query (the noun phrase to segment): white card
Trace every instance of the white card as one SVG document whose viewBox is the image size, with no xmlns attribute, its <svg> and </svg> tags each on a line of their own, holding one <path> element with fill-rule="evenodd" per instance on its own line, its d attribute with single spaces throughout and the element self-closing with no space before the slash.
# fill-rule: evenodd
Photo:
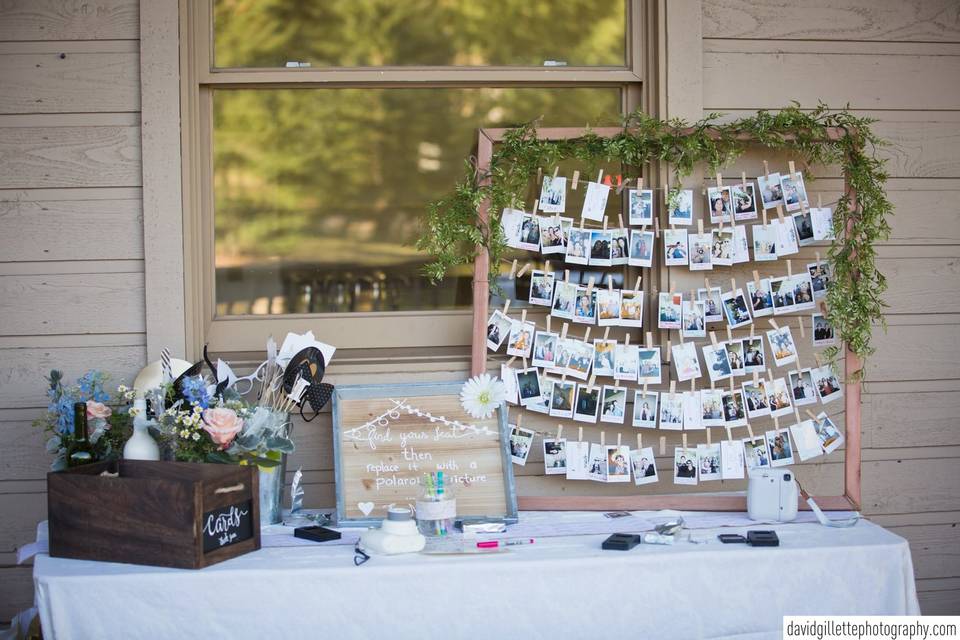
<svg viewBox="0 0 960 640">
<path fill-rule="evenodd" d="M 739 440 L 725 440 L 720 442 L 721 458 L 721 479 L 744 479 L 745 451 L 743 442 Z"/>
<path fill-rule="evenodd" d="M 589 480 L 589 466 L 590 443 L 577 441 L 567 441 L 566 444 L 567 465 L 566 470 L 566 478 L 572 480 Z"/>
</svg>

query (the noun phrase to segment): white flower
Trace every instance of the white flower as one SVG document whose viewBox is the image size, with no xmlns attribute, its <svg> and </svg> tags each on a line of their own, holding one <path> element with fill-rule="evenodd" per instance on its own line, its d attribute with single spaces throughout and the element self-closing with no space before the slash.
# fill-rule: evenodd
<svg viewBox="0 0 960 640">
<path fill-rule="evenodd" d="M 485 373 L 468 380 L 462 387 L 460 395 L 461 404 L 466 412 L 473 417 L 479 419 L 489 418 L 497 408 L 503 404 L 506 398 L 506 388 L 502 381 Z"/>
</svg>

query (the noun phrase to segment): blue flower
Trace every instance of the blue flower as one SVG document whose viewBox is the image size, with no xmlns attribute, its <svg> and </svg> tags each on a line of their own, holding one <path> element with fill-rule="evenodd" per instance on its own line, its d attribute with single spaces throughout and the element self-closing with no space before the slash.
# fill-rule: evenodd
<svg viewBox="0 0 960 640">
<path fill-rule="evenodd" d="M 208 408 L 210 403 L 211 398 L 207 391 L 207 386 L 202 377 L 198 376 L 186 378 L 182 384 L 183 396 L 193 405 L 197 405 L 204 409 Z"/>
</svg>

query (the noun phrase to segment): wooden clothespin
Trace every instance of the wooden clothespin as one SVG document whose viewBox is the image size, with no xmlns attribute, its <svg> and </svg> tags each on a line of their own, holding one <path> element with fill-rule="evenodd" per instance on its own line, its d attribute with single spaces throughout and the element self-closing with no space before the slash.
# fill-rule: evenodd
<svg viewBox="0 0 960 640">
<path fill-rule="evenodd" d="M 672 397 L 676 395 L 676 380 L 671 380 L 670 383 L 670 390 L 669 395 Z"/>
<path fill-rule="evenodd" d="M 799 424 L 801 421 L 801 419 L 798 407 L 794 404 L 793 407 L 793 411 L 794 409 L 796 423 Z"/>
<path fill-rule="evenodd" d="M 778 218 L 781 224 L 784 224 L 784 221 L 783 208 L 781 204 L 777 204 L 776 206 L 776 210 Z"/>
<path fill-rule="evenodd" d="M 522 361 L 523 370 L 527 370 L 528 368 L 528 360 L 525 356 L 524 358 L 523 356 Z"/>
<path fill-rule="evenodd" d="M 578 428 L 578 441 L 582 442 L 583 440 L 583 427 L 581 426 L 579 427 Z"/>
<path fill-rule="evenodd" d="M 666 436 L 659 436 L 659 455 L 664 456 L 666 453 Z"/>
<path fill-rule="evenodd" d="M 618 222 L 619 226 L 622 230 L 626 226 L 624 225 L 622 213 L 618 213 Z"/>
<path fill-rule="evenodd" d="M 533 211 L 536 212 L 538 211 L 539 203 L 539 199 L 535 199 L 533 207 Z"/>
<path fill-rule="evenodd" d="M 719 188 L 718 189 L 722 187 L 722 180 L 721 173 L 717 172 L 715 176 L 716 188 Z"/>
<path fill-rule="evenodd" d="M 768 226 L 768 220 L 766 208 L 762 208 L 762 225 L 765 231 Z"/>
<path fill-rule="evenodd" d="M 642 280 L 642 276 L 638 276 L 635 282 L 635 285 L 633 289 L 635 291 L 639 291 L 641 286 Z"/>
<path fill-rule="evenodd" d="M 760 385 L 759 384 L 759 376 L 758 372 L 754 371 L 753 374 L 753 384 L 756 386 Z"/>
<path fill-rule="evenodd" d="M 646 382 L 645 381 L 642 388 L 643 394 L 646 397 L 648 390 L 648 383 Z"/>
<path fill-rule="evenodd" d="M 551 333 L 551 322 L 552 316 L 548 314 L 546 317 L 546 329 L 548 333 Z"/>
<path fill-rule="evenodd" d="M 583 231 L 585 227 L 585 223 L 586 219 L 582 217 L 581 216 L 580 223 L 580 230 Z"/>
<path fill-rule="evenodd" d="M 764 172 L 766 178 L 769 179 L 769 175 L 770 177 L 768 162 L 765 160 L 763 160 Z"/>
<path fill-rule="evenodd" d="M 814 353 L 814 358 L 818 368 L 822 367 L 823 365 L 822 364 L 821 355 L 818 351 Z"/>
<path fill-rule="evenodd" d="M 557 428 L 556 439 L 558 440 L 562 439 L 562 435 L 563 429 L 564 427 L 562 423 L 560 423 Z"/>
<path fill-rule="evenodd" d="M 548 275 L 552 273 L 550 260 L 546 260 L 544 264 L 544 273 Z"/>
<path fill-rule="evenodd" d="M 727 336 L 727 341 L 730 342 L 733 340 L 732 333 L 732 329 L 728 324 L 726 328 Z"/>
<path fill-rule="evenodd" d="M 742 170 L 741 175 L 741 185 L 745 192 L 746 190 L 746 183 L 747 181 L 746 176 L 746 172 Z"/>
<path fill-rule="evenodd" d="M 538 167 L 537 172 L 537 181 L 539 184 L 542 180 L 543 176 L 543 171 L 542 167 Z"/>
<path fill-rule="evenodd" d="M 525 323 L 526 321 L 527 313 L 528 309 L 523 309 L 521 315 L 521 323 Z"/>
<path fill-rule="evenodd" d="M 772 382 L 774 378 L 772 374 L 772 369 L 768 367 L 767 370 L 768 379 L 771 383 Z"/>
<path fill-rule="evenodd" d="M 610 326 L 605 327 L 605 328 L 602 340 L 605 342 L 608 341 L 609 337 L 610 330 Z"/>
<path fill-rule="evenodd" d="M 598 173 L 597 180 L 596 178 L 596 183 L 602 183 L 603 174 L 604 172 L 602 168 L 601 168 Z"/>
<path fill-rule="evenodd" d="M 821 259 L 821 255 L 819 251 L 815 251 L 815 256 L 816 264 L 818 268 L 820 267 Z"/>
<path fill-rule="evenodd" d="M 605 447 L 605 431 L 601 430 L 600 435 L 600 443 L 601 447 Z"/>
<path fill-rule="evenodd" d="M 565 268 L 564 273 L 564 281 L 569 284 L 570 278 L 570 270 Z"/>
<path fill-rule="evenodd" d="M 608 225 L 608 221 L 606 217 L 604 217 L 602 222 L 603 226 L 603 231 L 607 231 Z"/>
<path fill-rule="evenodd" d="M 642 433 L 638 431 L 636 435 L 637 439 L 637 448 L 638 450 L 642 450 L 643 446 L 642 439 Z"/>
<path fill-rule="evenodd" d="M 532 266 L 532 263 L 528 262 L 520 269 L 520 270 L 517 274 L 517 278 L 520 278 L 524 276 L 528 270 L 530 270 Z"/>
<path fill-rule="evenodd" d="M 710 428 L 706 428 L 706 442 L 708 446 L 713 444 L 712 443 L 712 437 L 711 430 Z"/>
<path fill-rule="evenodd" d="M 750 337 L 752 340 L 755 336 L 755 326 L 756 325 L 752 324 L 750 326 Z"/>
<path fill-rule="evenodd" d="M 552 177 L 555 179 L 558 175 L 559 165 L 556 165 L 554 169 Z"/>
<path fill-rule="evenodd" d="M 709 334 L 710 340 L 713 346 L 715 347 L 718 345 L 716 337 L 714 331 L 710 331 Z"/>
<path fill-rule="evenodd" d="M 562 340 L 566 339 L 567 334 L 569 325 L 569 323 L 565 322 L 564 322 L 562 326 L 561 334 L 560 336 L 560 340 Z"/>
<path fill-rule="evenodd" d="M 698 231 L 698 235 L 703 235 L 703 220 L 698 218 L 697 223 Z"/>
<path fill-rule="evenodd" d="M 688 448 L 688 435 L 685 431 L 682 434 L 682 447 L 685 452 Z"/>
<path fill-rule="evenodd" d="M 624 344 L 625 346 L 629 346 L 631 337 L 629 332 L 625 334 L 625 340 Z"/>
<path fill-rule="evenodd" d="M 779 330 L 779 326 L 776 321 L 776 320 L 772 318 L 768 320 L 769 324 L 776 330 Z"/>
<path fill-rule="evenodd" d="M 747 423 L 747 427 L 750 439 L 753 440 L 756 438 L 751 425 L 748 421 Z"/>
<path fill-rule="evenodd" d="M 628 186 L 631 180 L 629 177 L 618 182 L 616 190 L 616 195 L 620 195 L 624 189 Z M 621 226 L 623 226 L 622 221 L 621 222 Z"/>
<path fill-rule="evenodd" d="M 755 286 L 758 291 L 761 289 L 761 283 L 759 274 L 758 270 L 754 269 L 752 273 L 753 273 L 753 282 Z"/>
<path fill-rule="evenodd" d="M 517 356 L 511 356 L 509 360 L 507 361 L 506 365 L 507 367 L 511 367 L 516 360 Z"/>
<path fill-rule="evenodd" d="M 522 426 L 523 415 L 525 415 L 521 412 L 520 411 L 517 415 L 516 422 L 515 424 L 518 428 Z"/>
<path fill-rule="evenodd" d="M 617 436 L 617 447 L 618 447 L 622 446 L 622 433 L 618 431 Z"/>
<path fill-rule="evenodd" d="M 660 237 L 660 233 L 659 218 L 654 218 L 654 223 L 655 237 L 658 238 Z"/>
<path fill-rule="evenodd" d="M 817 420 L 817 416 L 810 409 L 806 409 L 805 412 L 809 417 L 812 420 L 816 422 Z"/>
<path fill-rule="evenodd" d="M 612 292 L 613 290 L 614 274 L 610 273 L 607 278 L 608 282 L 608 291 Z"/>
<path fill-rule="evenodd" d="M 641 176 L 637 178 L 637 187 L 639 190 L 643 190 L 644 186 L 644 178 Z"/>
<path fill-rule="evenodd" d="M 586 294 L 589 298 L 591 296 L 593 289 L 595 285 L 595 281 L 594 277 L 591 276 L 588 280 L 588 286 L 587 284 Z"/>
<path fill-rule="evenodd" d="M 803 318 L 801 315 L 799 318 L 798 316 L 798 324 L 800 332 L 801 338 L 805 338 L 805 331 L 804 327 Z M 799 358 L 798 361 L 799 363 Z"/>
<path fill-rule="evenodd" d="M 589 325 L 587 328 L 586 326 L 585 334 L 583 339 L 584 343 L 589 342 L 589 337 L 591 332 L 591 328 Z"/>
<path fill-rule="evenodd" d="M 511 302 L 511 298 L 510 300 L 509 298 L 505 300 L 502 312 L 505 315 L 507 315 Z"/>
<path fill-rule="evenodd" d="M 510 272 L 510 276 L 509 276 L 511 280 L 515 279 L 517 271 L 518 263 L 518 259 L 513 259 L 512 264 Z"/>
<path fill-rule="evenodd" d="M 792 272 L 792 260 L 787 258 L 786 263 L 787 267 L 788 277 L 792 277 L 793 273 Z"/>
<path fill-rule="evenodd" d="M 651 331 L 647 331 L 645 335 L 646 339 L 645 343 L 646 347 L 651 348 L 653 345 L 652 333 Z"/>
<path fill-rule="evenodd" d="M 704 279 L 704 285 L 708 295 L 709 295 L 710 287 L 710 282 L 709 278 L 705 276 Z"/>
<path fill-rule="evenodd" d="M 779 417 L 777 416 L 773 416 L 774 425 L 776 430 L 780 430 Z"/>
<path fill-rule="evenodd" d="M 690 381 L 690 392 L 695 394 L 696 390 L 696 378 L 692 378 Z"/>
<path fill-rule="evenodd" d="M 588 391 L 592 392 L 595 387 L 596 381 L 596 373 L 592 372 L 587 385 Z"/>
<path fill-rule="evenodd" d="M 817 197 L 818 204 L 818 208 L 823 208 L 822 199 L 822 194 L 818 192 Z"/>
<path fill-rule="evenodd" d="M 671 362 L 672 354 L 672 341 L 668 339 L 666 347 L 666 351 L 665 355 L 667 363 Z"/>
<path fill-rule="evenodd" d="M 571 186 L 572 190 L 577 190 L 580 174 L 579 170 L 575 170 L 573 174 Z"/>
<path fill-rule="evenodd" d="M 672 296 L 675 291 L 676 284 L 675 282 L 671 282 L 669 292 L 671 295 Z"/>
</svg>

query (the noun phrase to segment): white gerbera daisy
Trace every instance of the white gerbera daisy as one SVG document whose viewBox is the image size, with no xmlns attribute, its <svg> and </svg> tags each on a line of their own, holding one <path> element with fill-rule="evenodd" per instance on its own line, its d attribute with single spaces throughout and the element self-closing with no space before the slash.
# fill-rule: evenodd
<svg viewBox="0 0 960 640">
<path fill-rule="evenodd" d="M 489 418 L 497 408 L 503 404 L 506 398 L 506 388 L 502 381 L 485 373 L 470 379 L 463 385 L 460 395 L 461 403 L 465 411 L 474 418 L 481 419 Z"/>
</svg>

